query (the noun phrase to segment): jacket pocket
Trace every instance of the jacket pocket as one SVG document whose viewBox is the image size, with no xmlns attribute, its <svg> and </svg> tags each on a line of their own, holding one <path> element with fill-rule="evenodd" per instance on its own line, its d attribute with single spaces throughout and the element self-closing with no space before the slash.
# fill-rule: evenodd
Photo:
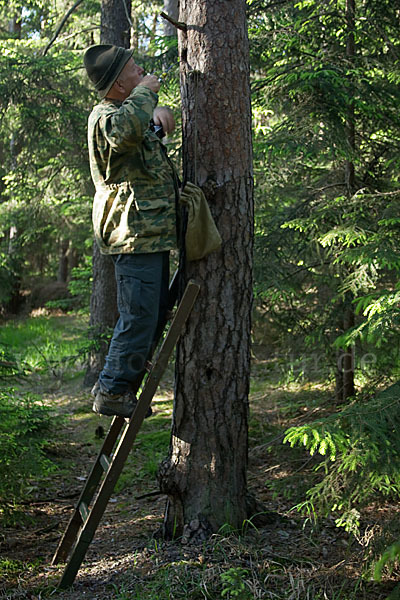
<svg viewBox="0 0 400 600">
<path fill-rule="evenodd" d="M 138 316 L 142 313 L 141 300 L 142 281 L 136 277 L 124 275 L 118 275 L 117 294 L 117 305 L 120 313 L 126 313 Z"/>
<path fill-rule="evenodd" d="M 168 198 L 165 194 L 165 190 L 160 190 L 161 194 L 160 196 L 156 197 L 140 198 L 136 198 L 136 204 L 139 211 L 144 210 L 144 211 L 157 210 L 161 210 L 166 208 L 170 206 L 174 199 Z"/>
</svg>

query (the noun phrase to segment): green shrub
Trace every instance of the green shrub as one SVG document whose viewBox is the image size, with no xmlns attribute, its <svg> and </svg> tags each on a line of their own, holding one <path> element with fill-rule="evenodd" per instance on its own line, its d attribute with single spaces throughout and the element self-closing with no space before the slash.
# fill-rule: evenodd
<svg viewBox="0 0 400 600">
<path fill-rule="evenodd" d="M 81 309 L 87 310 L 89 308 L 92 286 L 92 267 L 91 265 L 83 267 L 76 267 L 71 270 L 71 279 L 68 284 L 69 297 L 54 300 L 50 300 L 45 303 L 45 307 L 51 309 L 58 309 L 65 312 L 74 311 Z"/>
<path fill-rule="evenodd" d="M 32 477 L 44 475 L 53 470 L 54 466 L 46 456 L 44 450 L 47 435 L 52 420 L 50 409 L 42 404 L 36 396 L 28 393 L 21 396 L 12 388 L 0 391 L 0 505 L 3 512 L 9 511 L 15 503 L 23 497 L 26 492 L 28 484 Z"/>
<path fill-rule="evenodd" d="M 374 570 L 374 578 L 377 582 L 382 580 L 382 572 L 384 568 L 387 568 L 390 573 L 391 573 L 394 567 L 399 564 L 400 554 L 400 541 L 397 541 L 387 548 L 379 560 L 376 564 Z"/>
<path fill-rule="evenodd" d="M 306 511 L 310 509 L 324 514 L 337 513 L 336 524 L 351 532 L 357 532 L 359 525 L 359 514 L 358 509 L 378 494 L 398 498 L 400 494 L 400 437 L 398 433 L 400 428 L 400 384 L 396 384 L 368 399 L 361 399 L 346 406 L 340 411 L 305 425 L 288 428 L 284 441 L 292 446 L 303 445 L 311 455 L 319 456 L 314 471 L 322 471 L 323 475 L 318 483 L 307 491 L 307 500 L 297 507 Z"/>
<path fill-rule="evenodd" d="M 64 299 L 46 301 L 45 308 L 59 310 L 65 312 L 69 312 L 74 310 L 77 308 L 76 303 L 73 298 L 62 298 Z"/>
<path fill-rule="evenodd" d="M 84 267 L 76 267 L 72 269 L 71 274 L 71 279 L 68 285 L 68 289 L 71 295 L 80 299 L 82 304 L 89 306 L 92 287 L 93 273 L 91 264 Z"/>
<path fill-rule="evenodd" d="M 223 587 L 221 597 L 232 598 L 238 598 L 242 600 L 250 600 L 252 595 L 245 582 L 245 578 L 249 576 L 248 570 L 238 567 L 231 567 L 220 575 Z"/>
<path fill-rule="evenodd" d="M 26 374 L 26 369 L 24 365 L 19 362 L 10 348 L 7 344 L 0 342 L 0 381 L 10 378 L 20 377 Z"/>
</svg>

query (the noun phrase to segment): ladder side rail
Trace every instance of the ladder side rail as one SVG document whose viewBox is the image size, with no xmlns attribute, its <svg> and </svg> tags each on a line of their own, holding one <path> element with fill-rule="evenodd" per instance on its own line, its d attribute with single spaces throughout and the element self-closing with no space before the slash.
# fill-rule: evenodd
<svg viewBox="0 0 400 600">
<path fill-rule="evenodd" d="M 181 333 L 183 327 L 192 308 L 199 291 L 199 285 L 193 282 L 189 282 L 175 316 L 154 362 L 154 365 L 146 380 L 143 390 L 139 398 L 138 403 L 129 421 L 129 425 L 122 434 L 108 470 L 106 479 L 115 480 L 115 483 L 127 458 L 137 434 L 140 429 L 149 408 L 162 376 L 168 364 L 169 359 Z M 99 491 L 99 495 L 106 484 L 106 480 L 104 480 Z"/>
<path fill-rule="evenodd" d="M 84 486 L 63 536 L 60 541 L 52 560 L 52 565 L 62 562 L 66 559 L 71 548 L 83 523 L 80 510 L 80 506 L 83 501 L 88 507 L 92 500 L 96 490 L 104 471 L 100 461 L 101 456 L 104 454 L 109 456 L 113 449 L 116 441 L 125 421 L 122 417 L 114 417 L 107 436 L 104 441 L 103 444 Z"/>
</svg>

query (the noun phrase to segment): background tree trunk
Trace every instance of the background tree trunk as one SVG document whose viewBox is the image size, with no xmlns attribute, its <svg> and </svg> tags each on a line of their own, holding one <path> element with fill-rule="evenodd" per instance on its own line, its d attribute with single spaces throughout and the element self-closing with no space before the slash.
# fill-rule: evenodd
<svg viewBox="0 0 400 600">
<path fill-rule="evenodd" d="M 101 9 L 100 43 L 109 44 L 113 44 L 127 48 L 130 48 L 130 23 L 126 14 L 131 20 L 131 0 L 102 0 Z"/>
<path fill-rule="evenodd" d="M 354 375 L 355 351 L 353 347 L 348 347 L 339 351 L 337 363 L 336 384 L 336 403 L 339 404 L 345 401 L 355 393 Z M 346 0 L 346 7 L 347 38 L 346 53 L 346 59 L 350 69 L 354 61 L 355 51 L 354 31 L 355 27 L 355 0 Z M 351 98 L 347 112 L 346 126 L 348 147 L 351 155 L 355 155 L 355 119 L 354 104 Z M 352 295 L 348 293 L 343 305 L 343 333 L 353 327 L 355 322 L 354 309 L 352 303 Z M 347 195 L 350 200 L 356 190 L 355 181 L 355 168 L 352 156 L 346 161 L 345 170 L 345 179 L 347 187 Z"/>
<path fill-rule="evenodd" d="M 57 281 L 63 282 L 67 282 L 69 274 L 68 251 L 69 251 L 70 241 L 69 239 L 63 239 L 60 241 L 59 258 L 59 263 L 57 277 Z"/>
<path fill-rule="evenodd" d="M 168 494 L 164 525 L 164 536 L 202 539 L 225 523 L 239 528 L 248 514 L 246 499 L 246 481 L 248 430 L 248 397 L 250 366 L 250 340 L 252 297 L 253 192 L 250 97 L 247 30 L 244 1 L 181 0 L 179 20 L 188 24 L 187 33 L 178 32 L 181 66 L 181 88 L 183 112 L 183 147 L 184 169 L 189 179 L 203 188 L 223 239 L 222 250 L 214 253 L 205 259 L 187 265 L 186 276 L 200 282 L 201 290 L 177 351 L 175 400 L 171 446 L 168 458 L 160 466 L 159 478 L 161 489 Z"/>
<path fill-rule="evenodd" d="M 348 143 L 353 155 L 346 165 L 346 178 L 348 189 L 348 195 L 350 199 L 356 191 L 355 178 L 355 168 L 353 158 L 356 149 L 355 132 L 355 117 L 353 96 L 349 107 L 347 121 Z M 345 400 L 354 395 L 355 391 L 354 376 L 354 348 L 350 347 L 346 349 L 344 365 L 343 384 L 343 399 Z M 346 16 L 348 33 L 346 53 L 347 59 L 350 67 L 354 62 L 355 54 L 355 42 L 354 38 L 355 22 L 355 0 L 347 0 L 346 7 Z M 344 318 L 344 328 L 346 332 L 355 324 L 354 309 L 352 302 L 353 294 L 347 303 Z"/>
<path fill-rule="evenodd" d="M 349 347 L 337 349 L 336 358 L 337 362 L 336 367 L 335 396 L 335 400 L 337 405 L 344 403 L 347 399 L 355 394 L 354 376 L 355 356 L 355 351 L 353 346 L 347 346 Z M 354 309 L 352 303 L 352 295 L 348 294 L 342 304 L 342 323 L 338 333 L 342 334 L 354 326 L 355 322 Z"/>
<path fill-rule="evenodd" d="M 22 24 L 21 17 L 21 11 L 17 11 L 20 13 L 18 15 L 14 15 L 9 21 L 8 28 L 9 33 L 13 34 L 14 37 L 20 39 L 21 37 L 21 28 Z"/>
<path fill-rule="evenodd" d="M 14 264 L 14 272 L 19 274 L 14 277 L 10 297 L 6 304 L 6 310 L 14 314 L 18 313 L 22 300 L 20 292 L 21 292 L 21 270 L 17 253 L 15 248 L 19 233 L 16 225 L 12 225 L 9 229 L 8 257 L 11 264 Z M 21 39 L 21 10 L 18 10 L 18 14 L 14 15 L 8 22 L 8 31 L 14 38 Z M 16 169 L 17 165 L 17 157 L 20 151 L 17 140 L 16 134 L 12 131 L 10 142 L 10 150 L 11 164 L 13 169 Z"/>
<path fill-rule="evenodd" d="M 116 301 L 116 287 L 113 262 L 110 257 L 102 255 L 95 243 L 93 249 L 93 280 L 91 302 L 90 324 L 92 335 L 99 339 L 111 328 L 113 328 L 118 317 Z M 102 0 L 101 11 L 101 28 L 100 43 L 112 44 L 129 48 L 130 34 L 130 26 L 126 13 L 131 14 L 131 0 Z M 93 385 L 103 367 L 108 346 L 105 341 L 100 341 L 98 347 L 91 352 L 84 382 L 87 386 Z"/>
<path fill-rule="evenodd" d="M 164 0 L 163 11 L 171 17 L 176 21 L 178 20 L 179 16 L 179 0 Z M 176 28 L 171 23 L 164 19 L 163 24 L 164 35 L 169 37 L 177 35 Z"/>
</svg>

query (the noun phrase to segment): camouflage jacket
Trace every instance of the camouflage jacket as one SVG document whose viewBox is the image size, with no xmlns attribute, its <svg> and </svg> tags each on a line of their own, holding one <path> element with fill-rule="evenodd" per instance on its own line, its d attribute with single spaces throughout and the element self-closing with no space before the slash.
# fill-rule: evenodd
<svg viewBox="0 0 400 600">
<path fill-rule="evenodd" d="M 88 142 L 91 173 L 96 190 L 92 213 L 95 238 L 102 254 L 139 253 L 147 253 L 168 250 L 176 247 L 175 214 L 175 199 L 172 169 L 166 157 L 164 149 L 158 137 L 148 126 L 159 96 L 144 86 L 137 86 L 124 102 L 104 100 L 93 108 L 88 120 Z"/>
</svg>

